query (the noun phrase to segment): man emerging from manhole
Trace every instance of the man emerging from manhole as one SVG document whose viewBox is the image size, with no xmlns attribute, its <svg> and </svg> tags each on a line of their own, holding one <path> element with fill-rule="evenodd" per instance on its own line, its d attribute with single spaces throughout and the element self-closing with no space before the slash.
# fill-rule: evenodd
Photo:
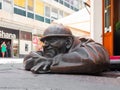
<svg viewBox="0 0 120 90">
<path fill-rule="evenodd" d="M 43 51 L 32 52 L 24 58 L 24 64 L 25 70 L 29 70 L 33 72 L 34 73 L 69 73 L 74 74 L 72 73 L 79 74 L 92 74 L 99 73 L 106 70 L 108 68 L 109 64 L 109 56 L 107 52 L 102 45 L 93 41 L 94 40 L 84 38 L 80 38 L 73 36 L 70 30 L 66 27 L 60 24 L 52 24 L 54 25 L 50 25 L 45 31 L 43 35 L 45 36 L 41 38 L 41 40 L 44 44 L 43 49 Z"/>
</svg>

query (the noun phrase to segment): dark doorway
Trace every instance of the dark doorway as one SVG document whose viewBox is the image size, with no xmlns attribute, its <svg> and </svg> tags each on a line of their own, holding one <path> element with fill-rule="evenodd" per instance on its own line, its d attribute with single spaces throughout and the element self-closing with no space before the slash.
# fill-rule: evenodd
<svg viewBox="0 0 120 90">
<path fill-rule="evenodd" d="M 117 29 L 117 25 L 119 28 L 120 26 L 120 24 L 119 25 L 119 26 L 116 24 L 120 23 L 120 5 L 120 0 L 114 0 L 114 16 L 115 14 L 114 21 L 114 55 L 116 56 L 120 55 L 120 29 Z"/>
<path fill-rule="evenodd" d="M 0 38 L 0 57 L 2 57 L 1 49 L 1 45 L 4 40 L 7 47 L 6 48 L 5 57 L 11 57 L 11 51 L 12 53 L 11 48 L 12 44 L 11 46 L 12 42 L 11 44 L 11 39 Z"/>
</svg>

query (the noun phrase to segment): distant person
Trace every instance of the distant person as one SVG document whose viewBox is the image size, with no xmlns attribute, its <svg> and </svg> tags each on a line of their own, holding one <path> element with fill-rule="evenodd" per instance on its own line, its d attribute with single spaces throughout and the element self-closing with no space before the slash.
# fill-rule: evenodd
<svg viewBox="0 0 120 90">
<path fill-rule="evenodd" d="M 11 44 L 9 40 L 7 43 L 7 51 L 6 54 L 7 52 L 7 57 L 11 57 Z"/>
<path fill-rule="evenodd" d="M 5 41 L 3 41 L 3 43 L 1 45 L 1 51 L 3 59 L 5 57 L 6 49 L 7 51 L 6 47 L 7 48 Z"/>
</svg>

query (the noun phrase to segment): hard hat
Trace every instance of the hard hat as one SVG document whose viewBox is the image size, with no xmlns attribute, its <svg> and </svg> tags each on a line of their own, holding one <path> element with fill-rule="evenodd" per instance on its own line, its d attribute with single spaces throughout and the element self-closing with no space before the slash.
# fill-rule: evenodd
<svg viewBox="0 0 120 90">
<path fill-rule="evenodd" d="M 68 28 L 61 24 L 53 24 L 51 25 L 44 31 L 43 36 L 41 39 L 41 41 L 44 41 L 45 38 L 57 36 L 61 37 L 66 36 L 72 36 L 72 33 L 69 28 Z"/>
</svg>

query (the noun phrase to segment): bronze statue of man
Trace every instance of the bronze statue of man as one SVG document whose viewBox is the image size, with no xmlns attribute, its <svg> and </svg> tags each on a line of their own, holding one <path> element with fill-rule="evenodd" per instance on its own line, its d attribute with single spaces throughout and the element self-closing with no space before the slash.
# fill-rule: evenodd
<svg viewBox="0 0 120 90">
<path fill-rule="evenodd" d="M 103 46 L 101 44 L 97 43 L 91 39 L 81 38 L 76 37 L 72 35 L 71 30 L 66 27 L 60 24 L 52 24 L 54 25 L 50 25 L 45 31 L 41 40 L 44 44 L 43 49 L 43 51 L 38 51 L 34 52 L 32 51 L 29 55 L 25 56 L 24 60 L 23 64 L 24 63 L 25 70 L 29 70 L 33 72 L 34 73 L 63 73 L 88 74 L 92 74 L 99 73 L 104 71 L 108 68 L 109 64 L 109 56 L 107 52 Z"/>
</svg>

